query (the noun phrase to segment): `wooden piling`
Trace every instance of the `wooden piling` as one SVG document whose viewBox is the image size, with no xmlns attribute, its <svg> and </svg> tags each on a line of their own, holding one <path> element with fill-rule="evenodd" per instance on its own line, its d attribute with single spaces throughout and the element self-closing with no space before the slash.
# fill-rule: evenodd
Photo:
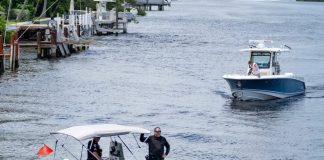
<svg viewBox="0 0 324 160">
<path fill-rule="evenodd" d="M 19 50 L 20 52 L 19 48 L 18 37 L 18 32 L 16 32 L 11 36 L 10 51 L 10 67 L 12 71 L 13 69 L 13 71 L 17 69 L 18 67 L 19 69 Z"/>
<path fill-rule="evenodd" d="M 19 68 L 19 57 L 20 51 L 18 37 L 19 39 L 18 32 L 15 32 L 14 35 L 14 43 L 15 47 L 13 48 L 15 48 L 14 52 L 15 56 L 13 57 L 15 57 L 14 62 L 14 68 L 13 68 L 14 70 L 18 68 Z"/>
<path fill-rule="evenodd" d="M 81 37 L 81 27 L 78 23 L 77 28 L 77 33 L 78 37 Z"/>
<path fill-rule="evenodd" d="M 5 62 L 4 64 L 5 58 L 4 51 L 3 50 L 3 46 L 4 40 L 2 35 L 0 35 L 0 74 L 4 72 L 5 68 Z"/>
<path fill-rule="evenodd" d="M 57 54 L 57 39 L 56 35 L 57 37 L 56 31 L 52 31 L 51 34 L 51 46 L 52 44 L 51 51 L 50 55 L 51 53 L 51 57 L 56 58 Z"/>
<path fill-rule="evenodd" d="M 41 55 L 42 55 L 41 44 L 41 32 L 37 32 L 37 56 L 38 58 L 42 58 Z"/>
<path fill-rule="evenodd" d="M 68 28 L 66 27 L 64 27 L 64 35 L 67 39 L 69 37 Z"/>
</svg>

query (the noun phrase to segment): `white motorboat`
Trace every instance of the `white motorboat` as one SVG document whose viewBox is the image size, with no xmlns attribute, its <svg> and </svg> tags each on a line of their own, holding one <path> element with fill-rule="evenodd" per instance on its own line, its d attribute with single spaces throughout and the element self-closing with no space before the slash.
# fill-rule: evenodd
<svg viewBox="0 0 324 160">
<path fill-rule="evenodd" d="M 54 136 L 56 140 L 54 154 L 54 160 L 57 153 L 57 147 L 62 146 L 70 155 L 76 159 L 81 159 L 85 156 L 83 154 L 83 150 L 86 150 L 92 152 L 87 149 L 87 145 L 83 143 L 83 141 L 97 137 L 107 137 L 111 140 L 109 148 L 109 157 L 104 158 L 102 159 L 117 160 L 125 160 L 123 149 L 123 146 L 127 148 L 127 149 L 133 157 L 133 158 L 137 159 L 135 155 L 126 144 L 121 137 L 126 135 L 133 134 L 149 134 L 150 131 L 139 127 L 127 126 L 123 125 L 111 124 L 93 124 L 95 125 L 90 125 L 76 126 L 64 129 L 55 132 L 49 133 Z M 59 137 L 71 137 L 80 143 L 81 154 L 80 157 L 75 155 L 65 147 L 65 142 L 66 138 L 63 140 Z M 115 139 L 119 138 L 119 142 Z M 138 147 L 140 148 L 139 144 L 137 142 Z M 136 142 L 137 141 L 134 135 L 134 137 Z"/>
<path fill-rule="evenodd" d="M 285 98 L 298 95 L 305 93 L 305 87 L 304 78 L 296 76 L 292 73 L 280 74 L 280 66 L 278 60 L 278 54 L 290 51 L 290 47 L 285 45 L 279 48 L 272 47 L 268 47 L 264 44 L 274 43 L 272 41 L 266 40 L 250 40 L 249 43 L 251 44 L 250 48 L 241 50 L 241 51 L 250 53 L 250 60 L 257 64 L 259 68 L 260 72 L 260 76 L 246 75 L 224 75 L 223 77 L 227 82 L 230 86 L 233 97 L 237 99 L 244 100 L 267 100 L 279 98 Z"/>
</svg>

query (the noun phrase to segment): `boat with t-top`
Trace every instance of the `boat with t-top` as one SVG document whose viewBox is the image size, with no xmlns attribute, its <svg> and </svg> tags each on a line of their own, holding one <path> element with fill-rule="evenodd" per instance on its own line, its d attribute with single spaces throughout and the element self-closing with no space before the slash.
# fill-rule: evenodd
<svg viewBox="0 0 324 160">
<path fill-rule="evenodd" d="M 241 50 L 241 51 L 250 53 L 250 61 L 254 62 L 258 66 L 259 72 L 259 76 L 253 75 L 225 75 L 222 77 L 226 80 L 230 87 L 233 97 L 240 100 L 267 100 L 281 98 L 285 98 L 293 96 L 300 95 L 305 93 L 305 83 L 303 77 L 299 77 L 291 73 L 287 73 L 281 74 L 280 66 L 278 59 L 279 54 L 284 52 L 288 52 L 292 49 L 288 46 L 284 45 L 278 48 L 276 47 L 271 47 L 265 46 L 274 43 L 269 40 L 249 40 L 250 48 Z"/>
</svg>

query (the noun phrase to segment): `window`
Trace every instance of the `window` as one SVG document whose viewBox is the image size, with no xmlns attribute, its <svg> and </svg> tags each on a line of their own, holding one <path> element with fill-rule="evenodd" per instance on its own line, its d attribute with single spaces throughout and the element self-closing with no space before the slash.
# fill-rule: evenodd
<svg viewBox="0 0 324 160">
<path fill-rule="evenodd" d="M 256 62 L 260 69 L 270 68 L 268 67 L 270 67 L 271 53 L 269 52 L 252 52 L 251 57 L 251 59 L 255 64 Z"/>
</svg>

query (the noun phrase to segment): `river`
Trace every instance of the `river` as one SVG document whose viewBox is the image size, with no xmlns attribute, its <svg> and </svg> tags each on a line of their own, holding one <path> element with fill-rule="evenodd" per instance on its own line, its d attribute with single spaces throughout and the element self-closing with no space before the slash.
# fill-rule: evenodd
<svg viewBox="0 0 324 160">
<path fill-rule="evenodd" d="M 320 160 L 324 159 L 324 69 L 324 44 L 324 3 L 296 2 L 292 0 L 176 0 L 164 12 L 154 11 L 148 12 L 147 16 L 138 18 L 140 24 L 130 24 L 126 35 L 96 37 L 97 43 L 92 45 L 89 50 L 59 60 L 36 60 L 36 53 L 23 52 L 21 56 L 21 66 L 17 72 L 6 71 L 0 78 L 0 160 L 35 159 L 38 150 L 44 142 L 53 148 L 55 139 L 48 133 L 71 126 L 101 123 L 113 123 L 139 126 L 152 130 L 156 126 L 160 126 L 163 134 L 171 145 L 171 152 L 167 159 L 181 160 L 195 159 L 254 160 L 305 159 Z M 305 78 L 307 90 L 305 95 L 286 99 L 261 102 L 244 102 L 232 100 L 229 88 L 222 75 L 232 73 L 244 74 L 248 57 L 247 53 L 240 53 L 238 49 L 247 48 L 249 39 L 271 39 L 278 45 L 286 44 L 292 48 L 291 52 L 279 55 L 282 72 L 292 72 Z M 147 149 L 146 144 L 139 144 L 143 147 L 137 151 L 139 159 L 144 159 Z M 103 155 L 108 155 L 108 140 L 102 140 Z M 81 146 L 71 143 L 69 147 L 77 156 Z M 72 159 L 65 151 L 60 157 Z"/>
</svg>

